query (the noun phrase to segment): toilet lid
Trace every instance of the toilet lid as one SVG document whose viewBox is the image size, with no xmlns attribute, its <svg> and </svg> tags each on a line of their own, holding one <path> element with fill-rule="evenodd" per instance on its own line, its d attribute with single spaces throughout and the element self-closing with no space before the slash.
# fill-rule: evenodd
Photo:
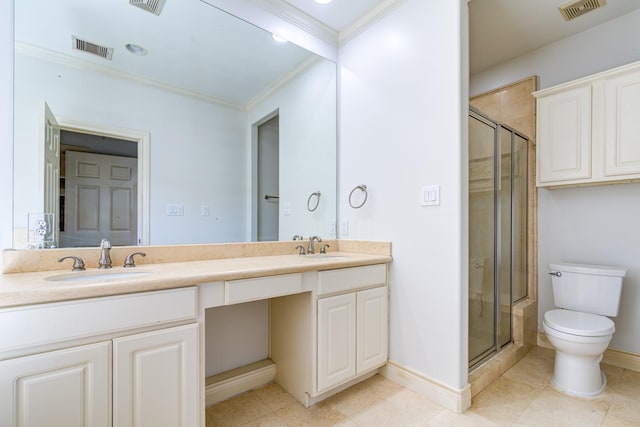
<svg viewBox="0 0 640 427">
<path fill-rule="evenodd" d="M 545 323 L 550 327 L 558 331 L 574 335 L 583 336 L 606 336 L 614 333 L 615 329 L 615 325 L 612 320 L 604 316 L 561 309 L 546 311 L 544 317 Z"/>
</svg>

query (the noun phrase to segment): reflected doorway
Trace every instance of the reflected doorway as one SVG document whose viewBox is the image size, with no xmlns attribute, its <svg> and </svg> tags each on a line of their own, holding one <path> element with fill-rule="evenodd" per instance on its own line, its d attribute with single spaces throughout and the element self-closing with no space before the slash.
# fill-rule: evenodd
<svg viewBox="0 0 640 427">
<path fill-rule="evenodd" d="M 61 166 L 59 215 L 60 247 L 86 247 L 98 246 L 102 238 L 110 240 L 112 245 L 125 246 L 136 245 L 138 241 L 137 225 L 138 149 L 136 142 L 106 136 L 62 130 L 60 134 L 60 160 Z"/>
<path fill-rule="evenodd" d="M 257 241 L 277 241 L 279 237 L 279 116 L 277 114 L 257 127 L 257 210 Z"/>
</svg>

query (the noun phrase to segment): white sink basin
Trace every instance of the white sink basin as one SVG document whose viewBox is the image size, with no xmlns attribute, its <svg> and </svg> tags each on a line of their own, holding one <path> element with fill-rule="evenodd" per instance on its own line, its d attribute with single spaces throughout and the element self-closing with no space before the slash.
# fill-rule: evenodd
<svg viewBox="0 0 640 427">
<path fill-rule="evenodd" d="M 77 272 L 46 277 L 44 280 L 60 282 L 77 282 L 100 281 L 105 281 L 120 280 L 130 278 L 138 278 L 150 274 L 150 272 L 142 271 L 93 271 L 89 272 Z"/>
</svg>

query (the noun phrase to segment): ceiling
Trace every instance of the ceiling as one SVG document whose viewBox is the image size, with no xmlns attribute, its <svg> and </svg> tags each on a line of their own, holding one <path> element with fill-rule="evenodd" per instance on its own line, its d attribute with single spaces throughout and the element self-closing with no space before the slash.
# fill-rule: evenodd
<svg viewBox="0 0 640 427">
<path fill-rule="evenodd" d="M 558 10 L 558 6 L 566 4 L 569 0 L 470 0 L 469 5 L 470 37 L 470 70 L 471 74 L 481 71 L 587 29 L 618 17 L 640 8 L 640 0 L 606 0 L 606 6 L 566 22 Z M 325 5 L 318 4 L 313 0 L 285 0 L 286 2 L 312 16 L 340 33 L 368 11 L 384 3 L 389 4 L 392 0 L 337 0 Z"/>
<path fill-rule="evenodd" d="M 198 0 L 168 0 L 161 15 L 157 16 L 130 6 L 126 0 L 56 0 L 20 0 L 15 3 L 17 41 L 115 69 L 188 92 L 243 108 L 310 59 L 312 55 L 291 43 L 275 44 L 269 34 Z M 470 70 L 473 74 L 551 43 L 640 8 L 640 0 L 608 0 L 604 7 L 565 23 L 556 7 L 566 0 L 471 0 L 469 4 L 470 18 Z M 402 0 L 336 0 L 323 6 L 312 0 L 260 0 L 277 4 L 287 3 L 319 21 L 337 33 L 353 31 L 353 25 L 374 10 L 385 10 Z M 70 49 L 72 33 L 91 42 L 114 47 L 113 60 L 109 61 Z M 137 57 L 124 50 L 124 44 L 132 42 L 144 46 L 150 52 L 145 57 Z"/>
<path fill-rule="evenodd" d="M 160 17 L 132 6 L 125 0 L 15 0 L 15 28 L 16 52 L 51 58 L 53 53 L 57 61 L 83 68 L 94 68 L 128 77 L 212 101 L 223 103 L 242 109 L 292 74 L 316 55 L 290 43 L 276 43 L 269 33 L 198 0 L 167 0 Z M 89 42 L 113 48 L 113 57 L 109 60 L 84 52 L 72 49 L 72 34 Z M 125 49 L 126 43 L 134 43 L 148 49 L 146 56 L 135 56 Z"/>
</svg>

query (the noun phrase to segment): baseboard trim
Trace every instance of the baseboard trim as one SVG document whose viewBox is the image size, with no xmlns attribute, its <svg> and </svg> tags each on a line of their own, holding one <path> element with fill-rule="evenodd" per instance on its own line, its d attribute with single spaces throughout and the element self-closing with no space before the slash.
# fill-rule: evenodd
<svg viewBox="0 0 640 427">
<path fill-rule="evenodd" d="M 247 391 L 260 387 L 274 381 L 276 372 L 276 364 L 272 361 L 267 359 L 240 368 L 210 377 L 206 378 L 205 395 L 205 404 L 208 406 L 215 404 Z"/>
<path fill-rule="evenodd" d="M 461 413 L 468 409 L 471 405 L 471 393 L 469 383 L 463 389 L 454 389 L 435 380 L 426 377 L 418 373 L 400 365 L 392 361 L 388 361 L 386 366 L 381 369 L 380 374 L 388 379 L 397 383 L 426 397 L 446 408 L 457 413 Z"/>
<path fill-rule="evenodd" d="M 604 353 L 602 362 L 610 365 L 632 370 L 635 371 L 640 372 L 640 354 L 625 351 L 613 348 L 608 348 Z M 538 331 L 537 342 L 537 346 L 553 349 L 553 347 L 546 336 L 545 331 Z"/>
</svg>

